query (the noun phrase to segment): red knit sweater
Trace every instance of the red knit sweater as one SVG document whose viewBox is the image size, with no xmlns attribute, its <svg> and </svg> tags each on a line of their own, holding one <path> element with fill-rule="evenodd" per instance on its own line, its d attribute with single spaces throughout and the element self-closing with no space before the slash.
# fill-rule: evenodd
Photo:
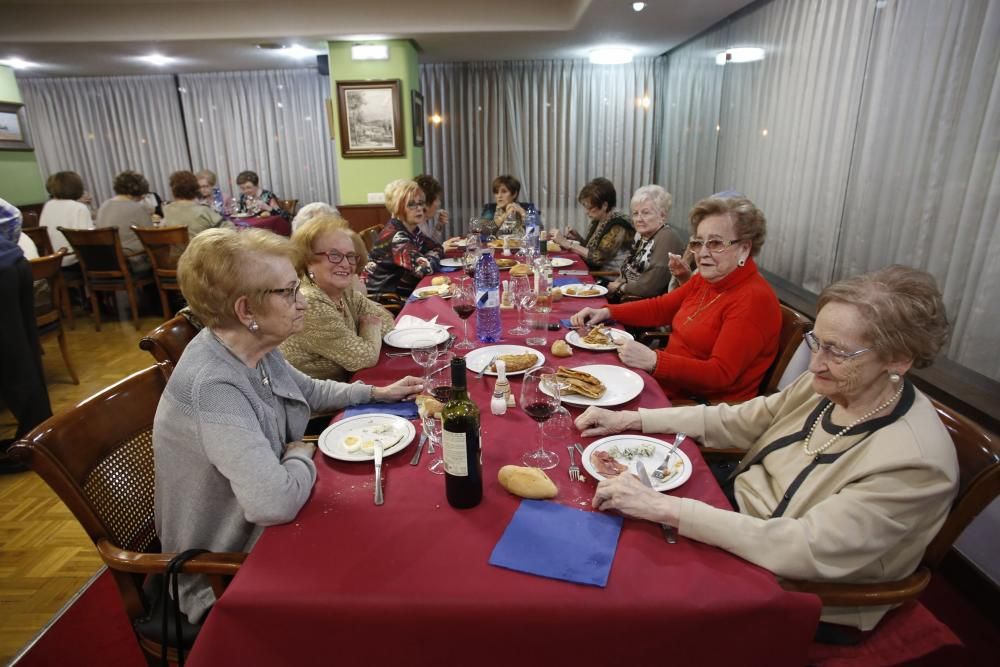
<svg viewBox="0 0 1000 667">
<path fill-rule="evenodd" d="M 609 306 L 612 318 L 629 326 L 655 327 L 670 323 L 672 330 L 667 347 L 657 352 L 657 361 L 653 374 L 660 382 L 669 398 L 695 396 L 704 398 L 713 403 L 744 401 L 757 395 L 764 373 L 775 359 L 781 327 L 781 313 L 776 294 L 759 273 L 752 258 L 717 283 L 709 283 L 697 274 L 681 287 L 661 296 L 629 303 Z"/>
</svg>

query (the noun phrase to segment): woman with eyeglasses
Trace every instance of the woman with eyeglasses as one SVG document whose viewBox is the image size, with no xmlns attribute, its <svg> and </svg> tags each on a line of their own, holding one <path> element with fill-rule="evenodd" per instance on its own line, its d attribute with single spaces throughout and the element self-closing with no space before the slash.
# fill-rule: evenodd
<svg viewBox="0 0 1000 667">
<path fill-rule="evenodd" d="M 672 402 L 693 400 L 711 403 L 744 401 L 757 395 L 764 374 L 776 356 L 781 324 L 780 306 L 774 291 L 759 273 L 753 258 L 763 245 L 766 227 L 764 214 L 747 198 L 711 196 L 693 206 L 689 217 L 692 236 L 687 247 L 695 258 L 700 271 L 681 287 L 658 297 L 597 309 L 586 307 L 571 318 L 574 325 L 595 324 L 611 318 L 627 326 L 656 327 L 671 324 L 671 332 L 666 349 L 656 351 L 632 340 L 619 347 L 618 356 L 626 365 L 648 371 L 658 379 Z"/>
<path fill-rule="evenodd" d="M 249 552 L 265 526 L 291 522 L 308 498 L 317 474 L 313 461 L 314 445 L 302 441 L 310 415 L 374 401 L 391 402 L 415 396 L 423 389 L 420 379 L 407 376 L 386 387 L 312 379 L 288 364 L 277 347 L 302 329 L 306 307 L 295 266 L 299 252 L 289 240 L 265 230 L 210 229 L 193 238 L 178 262 L 178 282 L 189 307 L 206 326 L 190 341 L 169 378 L 157 408 L 153 431 L 156 533 L 165 552 L 180 552 L 194 547 L 224 552 Z M 197 624 L 216 598 L 204 577 L 181 578 L 180 606 L 190 622 Z"/>
<path fill-rule="evenodd" d="M 616 208 L 617 196 L 616 190 L 611 181 L 605 178 L 595 178 L 585 185 L 578 194 L 578 201 L 583 207 L 590 222 L 587 234 L 584 238 L 568 227 L 562 231 L 556 230 L 552 240 L 559 244 L 561 248 L 580 256 L 591 270 L 618 271 L 626 260 L 633 245 L 635 229 L 625 214 Z"/>
<path fill-rule="evenodd" d="M 383 337 L 394 325 L 393 316 L 382 306 L 368 299 L 359 277 L 367 261 L 367 252 L 361 237 L 349 227 L 347 221 L 338 216 L 326 215 L 310 219 L 294 232 L 291 239 L 301 255 L 299 266 L 303 294 L 307 304 L 303 328 L 285 340 L 280 348 L 287 361 L 305 374 L 318 379 L 346 380 L 353 372 L 376 365 L 379 355 Z"/>
<path fill-rule="evenodd" d="M 426 200 L 422 189 L 416 182 L 409 180 L 393 182 L 386 189 L 386 206 L 392 216 L 380 232 L 371 251 L 365 271 L 368 294 L 377 299 L 380 295 L 392 293 L 404 298 L 409 296 L 422 278 L 438 271 L 444 251 L 440 243 L 422 233 L 419 227 L 425 220 Z"/>
<path fill-rule="evenodd" d="M 685 407 L 619 412 L 589 408 L 576 422 L 585 437 L 635 429 L 648 433 L 685 432 L 709 447 L 735 447 L 745 452 L 739 465 L 719 478 L 735 512 L 650 491 L 628 474 L 598 484 L 593 506 L 677 527 L 682 536 L 720 547 L 785 578 L 851 583 L 873 583 L 900 580 L 915 571 L 927 546 L 945 520 L 957 489 L 958 467 L 955 448 L 932 403 L 904 377 L 910 369 L 928 367 L 949 336 L 945 308 L 934 278 L 928 273 L 899 265 L 832 284 L 820 294 L 814 330 L 805 335 L 812 354 L 808 371 L 782 392 L 734 406 Z M 859 630 L 871 630 L 889 607 L 823 608 L 821 632 L 816 638 L 860 639 Z"/>
</svg>

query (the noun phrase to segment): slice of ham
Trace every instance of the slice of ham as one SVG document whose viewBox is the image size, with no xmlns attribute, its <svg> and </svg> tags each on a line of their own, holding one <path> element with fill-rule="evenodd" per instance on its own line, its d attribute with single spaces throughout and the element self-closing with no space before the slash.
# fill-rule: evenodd
<svg viewBox="0 0 1000 667">
<path fill-rule="evenodd" d="M 604 477 L 615 477 L 628 470 L 628 467 L 618 462 L 605 451 L 594 451 L 591 455 L 591 462 L 597 472 Z"/>
</svg>

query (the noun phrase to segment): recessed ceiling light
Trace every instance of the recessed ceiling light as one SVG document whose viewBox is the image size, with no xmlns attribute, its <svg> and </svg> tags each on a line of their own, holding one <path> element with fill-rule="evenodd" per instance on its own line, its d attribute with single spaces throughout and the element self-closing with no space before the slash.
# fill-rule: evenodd
<svg viewBox="0 0 1000 667">
<path fill-rule="evenodd" d="M 646 7 L 646 3 L 644 2 L 633 2 L 632 7 L 635 12 L 640 12 Z"/>
<path fill-rule="evenodd" d="M 282 54 L 292 58 L 301 59 L 313 57 L 319 52 L 302 46 L 298 44 L 293 44 L 281 50 Z"/>
<path fill-rule="evenodd" d="M 165 66 L 171 63 L 175 62 L 176 58 L 168 57 L 157 53 L 153 53 L 146 56 L 139 57 L 138 59 L 149 64 L 160 67 Z"/>
<path fill-rule="evenodd" d="M 589 56 L 590 62 L 594 64 L 607 65 L 623 64 L 632 62 L 633 58 L 633 50 L 622 47 L 602 47 L 590 51 Z"/>
<path fill-rule="evenodd" d="M 765 55 L 764 49 L 757 47 L 735 47 L 717 53 L 715 59 L 716 65 L 724 65 L 728 63 L 743 63 L 763 60 Z"/>
<path fill-rule="evenodd" d="M 26 69 L 37 66 L 37 63 L 26 61 L 18 57 L 13 57 L 0 60 L 0 64 L 8 66 L 14 69 Z"/>
</svg>

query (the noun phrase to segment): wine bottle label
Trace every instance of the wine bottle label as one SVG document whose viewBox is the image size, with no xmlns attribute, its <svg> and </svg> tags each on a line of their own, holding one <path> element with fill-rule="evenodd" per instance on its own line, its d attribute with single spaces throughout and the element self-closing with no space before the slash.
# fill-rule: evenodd
<svg viewBox="0 0 1000 667">
<path fill-rule="evenodd" d="M 447 430 L 442 430 L 442 437 L 443 459 L 446 472 L 451 475 L 465 477 L 469 476 L 466 435 L 464 432 L 451 432 Z"/>
</svg>

